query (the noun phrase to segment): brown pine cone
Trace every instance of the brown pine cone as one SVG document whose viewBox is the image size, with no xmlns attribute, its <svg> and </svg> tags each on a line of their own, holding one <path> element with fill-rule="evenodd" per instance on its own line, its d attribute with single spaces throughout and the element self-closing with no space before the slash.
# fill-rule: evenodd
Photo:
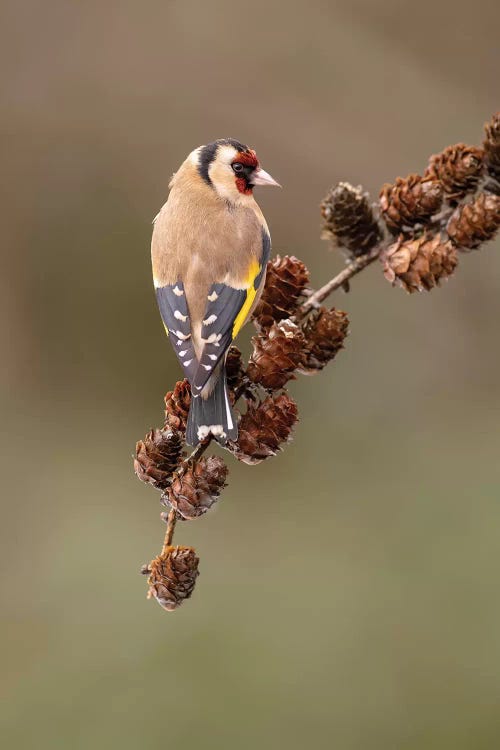
<svg viewBox="0 0 500 750">
<path fill-rule="evenodd" d="M 245 373 L 241 351 L 235 346 L 231 346 L 228 351 L 226 362 L 226 376 L 228 388 L 232 393 L 240 384 Z"/>
<path fill-rule="evenodd" d="M 185 432 L 187 420 L 191 399 L 191 391 L 188 379 L 177 382 L 173 391 L 168 391 L 164 398 L 165 404 L 165 424 L 177 430 Z"/>
<path fill-rule="evenodd" d="M 183 455 L 182 449 L 183 442 L 179 433 L 170 429 L 152 429 L 145 437 L 143 441 L 139 441 L 136 445 L 136 455 L 134 461 L 134 471 L 140 480 L 153 485 L 156 489 L 163 490 L 171 483 L 172 475 L 178 466 Z"/>
<path fill-rule="evenodd" d="M 270 328 L 274 322 L 288 318 L 295 313 L 301 296 L 309 281 L 309 273 L 305 264 L 294 256 L 284 256 L 282 259 L 279 255 L 268 263 L 265 286 L 260 300 L 252 316 L 260 328 L 265 329 Z"/>
<path fill-rule="evenodd" d="M 467 250 L 479 248 L 481 244 L 492 239 L 500 227 L 500 196 L 482 192 L 472 203 L 458 206 L 448 223 L 447 230 L 450 237 L 458 248 Z"/>
<path fill-rule="evenodd" d="M 341 182 L 327 194 L 321 204 L 321 211 L 324 221 L 321 238 L 330 240 L 335 246 L 344 248 L 350 257 L 357 257 L 368 253 L 382 240 L 382 231 L 376 219 L 370 203 L 368 194 L 363 192 L 360 186 L 356 188 L 346 182 Z"/>
<path fill-rule="evenodd" d="M 283 443 L 290 441 L 292 429 L 298 418 L 297 405 L 286 392 L 275 396 L 269 396 L 263 401 L 257 405 L 249 404 L 247 411 L 240 420 L 238 438 L 235 442 L 229 444 L 230 449 L 240 461 L 252 465 L 259 463 L 268 457 L 276 455 L 281 449 Z"/>
<path fill-rule="evenodd" d="M 191 520 L 200 516 L 207 512 L 218 499 L 222 490 L 226 485 L 228 470 L 222 458 L 215 456 L 210 456 L 189 464 L 182 476 L 175 475 L 171 484 L 166 490 L 161 502 L 166 502 L 178 511 L 183 518 Z"/>
<path fill-rule="evenodd" d="M 485 161 L 488 173 L 500 184 L 500 112 L 497 112 L 485 126 L 485 138 L 483 142 L 483 146 L 485 157 Z"/>
<path fill-rule="evenodd" d="M 168 546 L 164 552 L 154 559 L 144 571 L 150 573 L 148 580 L 149 588 L 147 598 L 154 598 L 166 611 L 173 611 L 182 604 L 184 600 L 190 597 L 195 587 L 196 579 L 199 574 L 198 568 L 199 560 L 193 548 L 178 546 Z"/>
<path fill-rule="evenodd" d="M 446 148 L 440 153 L 430 157 L 428 166 L 424 173 L 424 177 L 440 181 L 446 194 L 447 199 L 452 202 L 456 202 L 462 199 L 467 193 L 474 192 L 483 173 L 484 166 L 483 161 L 483 151 L 478 148 L 460 143 Z"/>
<path fill-rule="evenodd" d="M 383 253 L 381 259 L 384 264 L 384 275 L 393 285 L 397 284 L 410 293 L 417 291 L 429 290 L 440 284 L 441 280 L 451 276 L 457 264 L 457 252 L 450 240 L 446 241 L 438 234 L 436 235 L 426 235 L 413 239 L 406 239 L 402 236 Z"/>
<path fill-rule="evenodd" d="M 252 339 L 254 349 L 247 368 L 247 374 L 251 381 L 273 391 L 282 387 L 291 379 L 295 379 L 293 372 L 303 364 L 305 356 L 304 352 L 305 342 L 304 336 L 299 326 L 289 320 L 284 320 L 274 324 L 267 332 Z"/>
<path fill-rule="evenodd" d="M 382 216 L 391 232 L 397 234 L 405 230 L 413 229 L 416 224 L 425 224 L 440 209 L 443 198 L 443 190 L 440 182 L 429 179 L 425 179 L 416 174 L 412 174 L 405 178 L 398 177 L 394 184 L 385 184 L 382 188 L 380 195 L 380 205 Z"/>
<path fill-rule="evenodd" d="M 322 306 L 310 315 L 303 327 L 306 343 L 306 361 L 301 367 L 301 372 L 312 374 L 320 371 L 333 359 L 339 350 L 343 348 L 343 342 L 347 334 L 349 321 L 346 313 L 334 308 L 330 310 Z"/>
</svg>

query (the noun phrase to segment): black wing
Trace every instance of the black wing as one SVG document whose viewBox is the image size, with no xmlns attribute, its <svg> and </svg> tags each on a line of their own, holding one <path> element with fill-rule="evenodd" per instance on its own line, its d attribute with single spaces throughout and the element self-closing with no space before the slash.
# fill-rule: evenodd
<svg viewBox="0 0 500 750">
<path fill-rule="evenodd" d="M 181 366 L 185 376 L 191 382 L 198 368 L 198 364 L 192 340 L 191 327 L 183 283 L 179 281 L 175 284 L 156 288 L 157 301 L 165 328 L 171 340 L 173 348 Z"/>
<path fill-rule="evenodd" d="M 215 369 L 224 356 L 233 338 L 234 323 L 246 302 L 249 289 L 236 289 L 222 283 L 212 285 L 207 298 L 208 302 L 202 324 L 201 335 L 205 342 L 198 367 L 192 385 L 194 391 L 201 391 Z"/>
</svg>

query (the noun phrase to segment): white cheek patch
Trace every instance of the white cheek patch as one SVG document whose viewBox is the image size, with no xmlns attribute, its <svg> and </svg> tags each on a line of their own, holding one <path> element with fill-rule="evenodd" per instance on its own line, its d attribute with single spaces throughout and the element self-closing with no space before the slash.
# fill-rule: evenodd
<svg viewBox="0 0 500 750">
<path fill-rule="evenodd" d="M 232 145 L 220 145 L 215 158 L 210 165 L 208 171 L 208 176 L 212 186 L 220 196 L 231 203 L 238 203 L 240 194 L 236 185 L 235 176 L 231 166 L 238 152 Z"/>
</svg>

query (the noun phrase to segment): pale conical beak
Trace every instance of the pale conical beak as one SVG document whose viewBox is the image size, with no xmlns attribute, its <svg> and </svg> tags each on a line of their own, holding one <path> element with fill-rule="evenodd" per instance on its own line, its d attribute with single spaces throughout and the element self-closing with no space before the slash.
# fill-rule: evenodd
<svg viewBox="0 0 500 750">
<path fill-rule="evenodd" d="M 281 185 L 266 171 L 259 167 L 259 168 L 255 170 L 251 179 L 252 185 L 261 185 L 276 186 L 281 187 Z"/>
</svg>

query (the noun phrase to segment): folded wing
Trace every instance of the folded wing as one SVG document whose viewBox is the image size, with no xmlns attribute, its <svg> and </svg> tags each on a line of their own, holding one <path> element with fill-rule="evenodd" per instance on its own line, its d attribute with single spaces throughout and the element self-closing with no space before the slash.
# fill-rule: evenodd
<svg viewBox="0 0 500 750">
<path fill-rule="evenodd" d="M 255 258 L 247 270 L 245 282 L 237 287 L 227 283 L 219 283 L 213 284 L 207 297 L 207 305 L 202 323 L 201 337 L 205 342 L 201 355 L 198 367 L 192 382 L 193 392 L 201 391 L 216 368 L 223 359 L 230 345 L 247 319 L 261 285 L 270 253 L 270 236 L 264 228 L 262 234 L 262 252 L 259 259 Z"/>
<path fill-rule="evenodd" d="M 174 351 L 185 375 L 191 383 L 198 368 L 198 363 L 192 339 L 191 327 L 183 283 L 179 281 L 177 283 L 156 288 L 156 294 L 161 316 L 167 333 L 171 340 Z"/>
</svg>

